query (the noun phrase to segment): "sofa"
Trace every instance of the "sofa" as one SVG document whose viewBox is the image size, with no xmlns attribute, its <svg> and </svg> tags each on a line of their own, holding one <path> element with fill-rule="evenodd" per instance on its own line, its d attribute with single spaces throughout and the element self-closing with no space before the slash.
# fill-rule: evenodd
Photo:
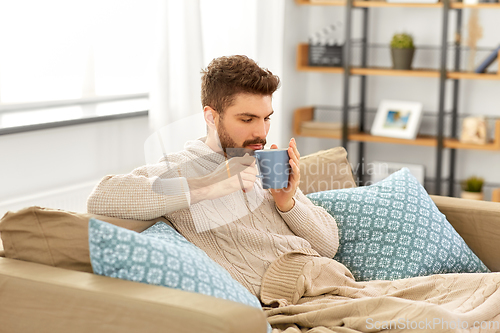
<svg viewBox="0 0 500 333">
<path fill-rule="evenodd" d="M 148 221 L 127 220 L 40 207 L 29 207 L 17 212 L 8 212 L 0 222 L 0 332 L 121 332 L 174 332 L 179 333 L 220 332 L 266 332 L 267 325 L 265 311 L 235 302 L 191 292 L 117 279 L 93 274 L 88 257 L 88 220 L 93 217 L 136 232 L 141 232 L 159 221 L 170 223 L 163 217 Z M 432 200 L 472 250 L 491 271 L 500 271 L 500 254 L 497 247 L 500 242 L 500 203 L 477 201 L 431 195 Z M 301 157 L 301 190 L 306 193 L 356 186 L 344 148 L 335 148 Z"/>
</svg>

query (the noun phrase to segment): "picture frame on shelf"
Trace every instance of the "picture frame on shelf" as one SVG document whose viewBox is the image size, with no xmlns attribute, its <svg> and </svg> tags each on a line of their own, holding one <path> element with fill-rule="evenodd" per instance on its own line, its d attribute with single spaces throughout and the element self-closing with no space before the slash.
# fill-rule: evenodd
<svg viewBox="0 0 500 333">
<path fill-rule="evenodd" d="M 407 139 L 412 140 L 416 138 L 422 119 L 422 103 L 405 101 L 386 100 L 382 100 L 378 108 L 371 130 L 371 134 L 375 136 L 382 136 L 396 138 Z"/>
<path fill-rule="evenodd" d="M 372 184 L 380 181 L 386 178 L 393 173 L 405 167 L 409 169 L 410 173 L 417 179 L 422 186 L 424 186 L 425 176 L 425 167 L 424 165 L 404 163 L 389 162 L 379 161 L 372 161 L 370 167 L 371 178 L 370 180 Z"/>
</svg>

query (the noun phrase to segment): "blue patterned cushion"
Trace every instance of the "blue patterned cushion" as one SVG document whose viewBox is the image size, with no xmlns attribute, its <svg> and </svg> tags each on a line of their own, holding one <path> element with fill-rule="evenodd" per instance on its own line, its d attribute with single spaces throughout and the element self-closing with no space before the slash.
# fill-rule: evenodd
<svg viewBox="0 0 500 333">
<path fill-rule="evenodd" d="M 229 273 L 211 259 L 200 249 L 191 243 L 165 223 L 159 222 L 140 233 L 132 231 L 92 218 L 89 222 L 89 246 L 91 263 L 95 274 L 150 284 L 159 285 L 212 296 L 245 304 L 257 308 L 261 308 L 260 301 L 238 282 L 231 277 Z"/>
<path fill-rule="evenodd" d="M 441 273 L 482 272 L 490 272 L 487 268 L 471 250 L 438 209 L 425 190 L 407 168 L 403 168 L 381 181 L 370 186 L 313 193 L 307 195 L 312 202 L 323 207 L 336 219 L 339 230 L 339 249 L 334 258 L 349 268 L 357 281 L 380 280 L 390 280 Z"/>
</svg>

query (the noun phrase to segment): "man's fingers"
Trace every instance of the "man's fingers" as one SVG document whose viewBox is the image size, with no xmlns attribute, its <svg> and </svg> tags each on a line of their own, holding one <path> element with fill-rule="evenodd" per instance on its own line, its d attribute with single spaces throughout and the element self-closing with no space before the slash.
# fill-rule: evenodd
<svg viewBox="0 0 500 333">
<path fill-rule="evenodd" d="M 245 193 L 252 190 L 255 180 L 255 176 L 249 175 L 248 174 L 240 173 L 242 174 L 238 174 L 238 179 L 240 187 Z"/>
</svg>

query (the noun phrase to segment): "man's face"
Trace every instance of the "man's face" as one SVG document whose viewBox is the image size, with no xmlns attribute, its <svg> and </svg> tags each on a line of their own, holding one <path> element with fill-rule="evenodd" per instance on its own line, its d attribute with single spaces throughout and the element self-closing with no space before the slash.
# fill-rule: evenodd
<svg viewBox="0 0 500 333">
<path fill-rule="evenodd" d="M 233 104 L 226 109 L 221 116 L 216 116 L 216 124 L 221 146 L 229 157 L 242 156 L 247 152 L 253 153 L 256 150 L 263 149 L 266 143 L 266 139 L 270 126 L 270 117 L 273 112 L 272 107 L 272 97 L 252 94 L 237 94 Z"/>
</svg>

